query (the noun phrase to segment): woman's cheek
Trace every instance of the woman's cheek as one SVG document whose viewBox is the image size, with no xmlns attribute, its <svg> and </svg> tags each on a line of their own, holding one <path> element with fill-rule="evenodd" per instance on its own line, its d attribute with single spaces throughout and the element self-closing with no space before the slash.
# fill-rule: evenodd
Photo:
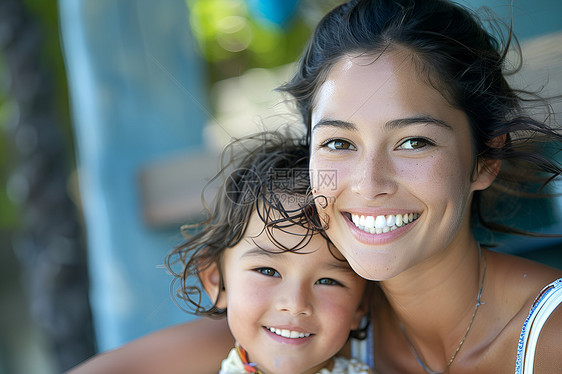
<svg viewBox="0 0 562 374">
<path fill-rule="evenodd" d="M 340 193 L 341 193 L 343 188 L 348 185 L 349 179 L 351 173 L 348 167 L 347 168 L 339 163 L 333 162 L 323 163 L 321 167 L 314 167 L 311 171 L 311 177 L 312 185 L 315 190 L 317 195 L 322 195 L 328 197 L 334 197 Z"/>
<path fill-rule="evenodd" d="M 317 195 L 324 194 L 328 191 L 331 191 L 337 184 L 337 178 L 338 170 L 334 166 L 334 162 L 327 162 L 314 153 L 311 155 L 310 166 L 310 179 L 313 192 Z"/>
</svg>

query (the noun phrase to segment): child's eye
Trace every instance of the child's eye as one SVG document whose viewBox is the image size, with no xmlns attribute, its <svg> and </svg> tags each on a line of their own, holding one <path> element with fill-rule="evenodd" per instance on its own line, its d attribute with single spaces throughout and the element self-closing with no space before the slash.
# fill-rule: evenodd
<svg viewBox="0 0 562 374">
<path fill-rule="evenodd" d="M 316 284 L 334 286 L 340 286 L 343 285 L 339 282 L 333 279 L 327 278 L 320 278 L 316 283 Z"/>
<path fill-rule="evenodd" d="M 280 277 L 280 275 L 275 269 L 269 268 L 257 268 L 253 270 L 261 274 L 272 277 Z"/>
<path fill-rule="evenodd" d="M 396 149 L 415 150 L 421 149 L 430 146 L 434 145 L 435 144 L 431 141 L 427 139 L 423 138 L 410 138 L 401 143 Z"/>
<path fill-rule="evenodd" d="M 329 139 L 321 144 L 322 147 L 327 147 L 333 150 L 356 150 L 356 148 L 351 142 L 341 139 Z"/>
</svg>

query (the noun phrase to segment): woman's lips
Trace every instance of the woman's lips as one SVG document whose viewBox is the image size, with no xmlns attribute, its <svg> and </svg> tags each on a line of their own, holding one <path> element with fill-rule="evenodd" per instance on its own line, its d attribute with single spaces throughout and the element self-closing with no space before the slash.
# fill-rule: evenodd
<svg viewBox="0 0 562 374">
<path fill-rule="evenodd" d="M 341 213 L 355 238 L 361 242 L 371 245 L 377 245 L 389 243 L 397 239 L 412 228 L 417 222 L 422 213 L 412 212 L 397 214 L 373 215 L 345 212 Z"/>
</svg>

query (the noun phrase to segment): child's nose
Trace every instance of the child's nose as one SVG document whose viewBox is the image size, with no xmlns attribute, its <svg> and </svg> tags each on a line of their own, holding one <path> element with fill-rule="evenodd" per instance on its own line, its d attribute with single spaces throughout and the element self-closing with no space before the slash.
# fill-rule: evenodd
<svg viewBox="0 0 562 374">
<path fill-rule="evenodd" d="M 311 315 L 313 310 L 312 303 L 312 298 L 308 288 L 304 285 L 296 283 L 298 284 L 285 285 L 277 296 L 277 306 L 278 310 L 295 315 Z"/>
</svg>

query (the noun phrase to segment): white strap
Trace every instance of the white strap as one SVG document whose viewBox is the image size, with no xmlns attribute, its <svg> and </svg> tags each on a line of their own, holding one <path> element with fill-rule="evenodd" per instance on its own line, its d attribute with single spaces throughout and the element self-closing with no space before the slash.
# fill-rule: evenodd
<svg viewBox="0 0 562 374">
<path fill-rule="evenodd" d="M 533 369 L 536 347 L 539 336 L 542 329 L 547 320 L 552 313 L 562 302 L 562 284 L 560 280 L 549 286 L 554 288 L 546 291 L 544 297 L 541 297 L 538 303 L 535 307 L 535 311 L 529 317 L 527 324 L 527 336 L 523 343 L 523 356 L 524 360 L 522 373 L 529 374 L 533 373 Z"/>
</svg>

